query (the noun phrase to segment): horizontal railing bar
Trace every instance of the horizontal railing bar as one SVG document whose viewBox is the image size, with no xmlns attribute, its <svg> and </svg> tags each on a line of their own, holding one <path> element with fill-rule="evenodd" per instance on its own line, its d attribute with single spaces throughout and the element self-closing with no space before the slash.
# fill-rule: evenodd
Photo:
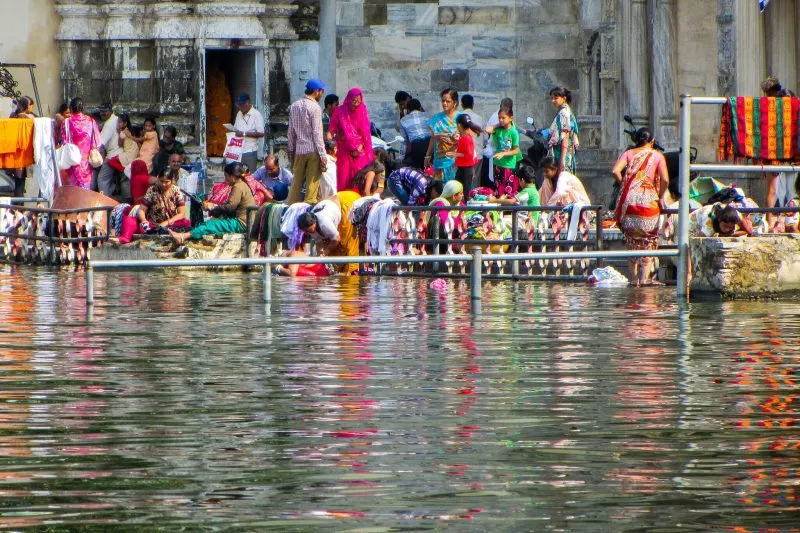
<svg viewBox="0 0 800 533">
<path fill-rule="evenodd" d="M 478 205 L 466 206 L 394 206 L 391 211 L 427 212 L 428 211 L 465 211 L 488 212 L 560 212 L 568 209 L 564 206 L 530 206 Z M 582 211 L 599 211 L 605 207 L 597 205 L 586 205 L 581 207 Z"/>
<path fill-rule="evenodd" d="M 746 165 L 724 164 L 696 164 L 694 163 L 690 165 L 690 171 L 705 172 L 735 172 L 754 173 L 771 172 L 775 173 L 786 172 L 800 172 L 800 165 Z"/>
<path fill-rule="evenodd" d="M 34 203 L 32 202 L 39 203 L 46 202 L 47 200 L 43 198 L 39 197 L 17 198 L 16 197 L 8 199 L 11 204 L 29 203 L 28 202 Z"/>
<path fill-rule="evenodd" d="M 772 208 L 760 207 L 751 208 L 745 207 L 737 207 L 736 210 L 741 213 L 760 213 L 764 214 L 769 213 L 789 213 L 800 212 L 800 206 L 795 207 L 776 207 Z M 666 209 L 661 211 L 662 214 L 679 214 L 679 209 Z M 603 231 L 609 231 L 608 229 Z"/>
<path fill-rule="evenodd" d="M 109 211 L 113 210 L 115 206 L 100 206 L 88 208 L 64 209 L 53 209 L 21 206 L 6 204 L 0 204 L 0 209 L 7 209 L 17 211 L 29 211 L 35 213 L 43 213 L 59 215 L 64 214 L 75 214 L 98 211 Z"/>
<path fill-rule="evenodd" d="M 702 96 L 698 97 L 690 97 L 691 102 L 694 104 L 712 104 L 721 105 L 726 103 L 730 100 L 725 97 L 713 97 Z"/>
<path fill-rule="evenodd" d="M 147 260 L 109 260 L 89 261 L 88 266 L 95 269 L 112 268 L 136 268 L 147 267 L 156 268 L 202 266 L 236 266 L 281 265 L 293 264 L 298 265 L 327 264 L 349 264 L 353 263 L 366 264 L 445 262 L 462 262 L 471 261 L 474 256 L 466 254 L 453 255 L 386 256 L 320 257 L 274 257 L 243 259 Z M 522 254 L 518 253 L 508 254 L 482 254 L 482 261 L 565 259 L 605 259 L 643 257 L 669 257 L 678 255 L 678 250 L 623 250 L 615 251 L 551 252 Z"/>
<path fill-rule="evenodd" d="M 435 245 L 440 244 L 445 245 L 498 245 L 521 246 L 531 246 L 535 245 L 548 246 L 554 245 L 567 246 L 593 246 L 597 243 L 593 241 L 573 240 L 495 240 L 464 239 L 462 240 L 456 239 L 390 239 L 389 242 L 399 244 L 430 244 Z"/>
</svg>

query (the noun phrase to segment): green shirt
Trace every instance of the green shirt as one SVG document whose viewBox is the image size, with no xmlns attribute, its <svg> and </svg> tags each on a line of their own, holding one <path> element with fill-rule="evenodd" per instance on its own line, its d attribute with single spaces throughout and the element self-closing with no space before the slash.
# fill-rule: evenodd
<svg viewBox="0 0 800 533">
<path fill-rule="evenodd" d="M 539 193 L 535 186 L 531 185 L 519 191 L 516 197 L 517 201 L 522 205 L 530 207 L 537 207 L 541 205 Z M 540 213 L 538 210 L 531 213 L 534 224 L 538 225 Z M 525 215 L 521 211 L 520 215 Z"/>
<path fill-rule="evenodd" d="M 494 131 L 492 138 L 493 145 L 496 153 L 505 151 L 509 151 L 519 146 L 519 133 L 515 126 L 511 125 L 510 129 L 503 129 L 498 126 Z M 512 156 L 506 156 L 499 159 L 494 159 L 494 164 L 499 167 L 512 169 L 516 168 L 517 162 L 522 159 L 522 155 L 519 153 Z"/>
</svg>

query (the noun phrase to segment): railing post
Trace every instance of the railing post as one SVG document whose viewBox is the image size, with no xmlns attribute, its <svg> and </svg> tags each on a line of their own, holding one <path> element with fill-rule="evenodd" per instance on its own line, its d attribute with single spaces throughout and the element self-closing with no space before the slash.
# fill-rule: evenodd
<svg viewBox="0 0 800 533">
<path fill-rule="evenodd" d="M 86 283 L 86 302 L 88 306 L 92 306 L 95 302 L 94 293 L 94 279 L 93 268 L 87 264 L 85 273 Z"/>
<path fill-rule="evenodd" d="M 691 95 L 683 93 L 681 97 L 680 152 L 679 185 L 681 197 L 679 204 L 678 245 L 679 252 L 677 270 L 677 298 L 687 300 L 689 296 L 689 238 L 688 234 L 690 190 L 690 170 L 691 106 Z"/>
<path fill-rule="evenodd" d="M 596 251 L 602 251 L 604 246 L 603 239 L 603 224 L 604 210 L 601 206 L 596 213 L 596 222 L 595 247 Z M 603 268 L 603 259 L 598 259 L 596 264 L 597 268 Z"/>
<path fill-rule="evenodd" d="M 271 301 L 272 286 L 271 271 L 271 263 L 265 261 L 263 265 L 262 275 L 263 277 L 263 298 L 265 303 L 270 303 Z"/>
<path fill-rule="evenodd" d="M 512 242 L 516 242 L 519 238 L 518 234 L 519 230 L 518 211 L 512 211 Z M 512 275 L 512 279 L 517 280 L 519 277 L 519 260 L 512 260 L 511 263 Z M 515 244 L 512 248 L 512 253 L 519 253 L 519 245 Z M 500 212 L 501 216 L 504 213 Z M 527 215 L 530 216 L 530 211 Z"/>
<path fill-rule="evenodd" d="M 479 245 L 474 245 L 472 252 L 472 265 L 470 275 L 470 280 L 471 298 L 473 302 L 481 300 L 482 294 L 482 250 Z"/>
</svg>

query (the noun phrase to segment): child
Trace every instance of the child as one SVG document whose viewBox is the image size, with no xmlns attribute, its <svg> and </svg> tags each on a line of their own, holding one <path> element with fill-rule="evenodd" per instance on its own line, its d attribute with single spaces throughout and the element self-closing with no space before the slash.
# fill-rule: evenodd
<svg viewBox="0 0 800 533">
<path fill-rule="evenodd" d="M 471 122 L 470 116 L 465 113 L 459 115 L 456 120 L 459 137 L 458 143 L 454 152 L 448 152 L 446 156 L 455 158 L 456 174 L 456 179 L 462 184 L 465 196 L 468 196 L 471 189 L 476 186 L 476 179 L 478 168 L 479 160 L 476 153 L 473 133 L 478 134 L 482 132 L 481 128 Z"/>
<path fill-rule="evenodd" d="M 505 107 L 500 109 L 498 116 L 499 125 L 492 131 L 492 142 L 495 152 L 493 157 L 495 186 L 498 197 L 506 196 L 511 197 L 515 196 L 520 188 L 514 170 L 518 161 L 522 158 L 519 147 L 519 134 L 513 122 L 513 112 L 511 108 Z"/>
<path fill-rule="evenodd" d="M 151 117 L 147 117 L 144 122 L 144 131 L 142 136 L 134 139 L 140 144 L 139 155 L 137 159 L 143 161 L 147 166 L 148 173 L 152 170 L 154 156 L 159 152 L 159 138 L 155 119 Z M 155 184 L 155 178 L 151 184 Z"/>
<path fill-rule="evenodd" d="M 490 197 L 488 201 L 504 205 L 522 205 L 530 207 L 537 207 L 541 205 L 539 193 L 536 187 L 535 173 L 531 167 L 523 165 L 518 175 L 518 179 L 520 186 L 520 190 L 515 196 L 511 197 L 504 195 L 500 197 Z M 531 216 L 534 226 L 538 226 L 540 211 L 532 211 Z M 524 222 L 527 217 L 527 213 L 523 212 L 518 212 L 520 222 Z"/>
</svg>

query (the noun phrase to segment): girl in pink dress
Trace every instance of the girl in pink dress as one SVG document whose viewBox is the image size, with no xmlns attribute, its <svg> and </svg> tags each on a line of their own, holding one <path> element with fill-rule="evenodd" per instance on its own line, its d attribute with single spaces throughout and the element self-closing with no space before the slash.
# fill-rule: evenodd
<svg viewBox="0 0 800 533">
<path fill-rule="evenodd" d="M 89 189 L 92 181 L 93 169 L 89 162 L 89 154 L 92 148 L 98 148 L 100 143 L 100 134 L 97 124 L 94 119 L 84 113 L 84 104 L 82 98 L 76 97 L 71 100 L 69 107 L 72 115 L 65 121 L 62 130 L 62 143 L 69 141 L 78 147 L 81 155 L 81 160 L 79 164 L 67 169 L 64 184 Z"/>
<path fill-rule="evenodd" d="M 338 190 L 342 191 L 352 188 L 352 181 L 359 171 L 374 159 L 370 129 L 370 121 L 367 108 L 363 101 L 363 92 L 357 88 L 352 88 L 348 93 L 343 104 L 334 109 L 330 119 L 328 137 L 337 141 L 337 180 Z"/>
</svg>

